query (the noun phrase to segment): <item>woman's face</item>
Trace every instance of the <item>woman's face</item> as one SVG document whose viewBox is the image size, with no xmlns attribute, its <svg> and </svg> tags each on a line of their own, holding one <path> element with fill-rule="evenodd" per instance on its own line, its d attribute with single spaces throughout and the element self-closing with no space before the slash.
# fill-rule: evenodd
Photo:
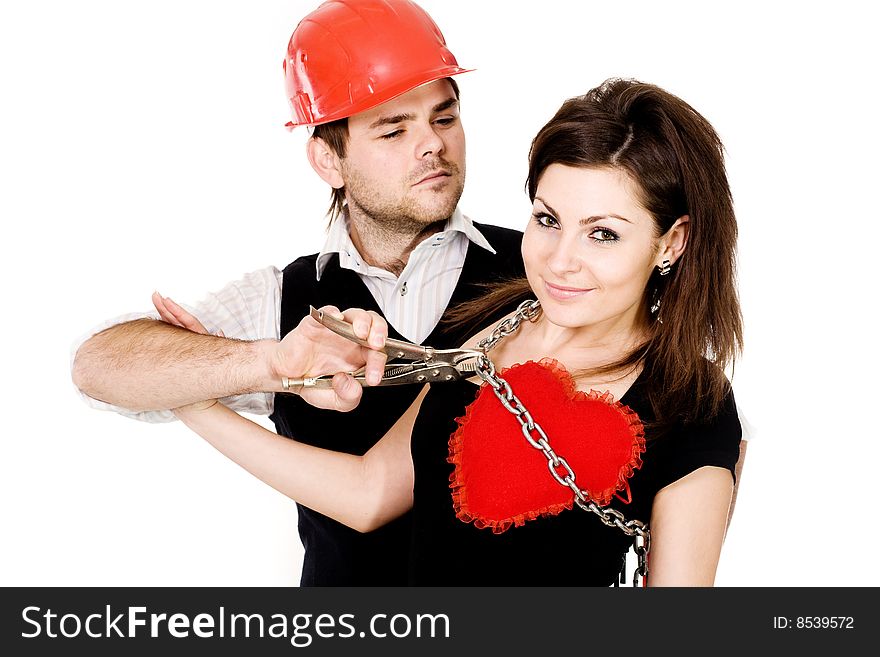
<svg viewBox="0 0 880 657">
<path fill-rule="evenodd" d="M 636 200 L 634 181 L 623 171 L 611 168 L 586 168 L 552 164 L 544 172 L 539 180 L 531 218 L 523 239 L 522 249 L 527 276 L 547 318 L 556 325 L 571 328 L 591 326 L 611 330 L 632 330 L 643 316 L 645 287 L 654 267 L 659 264 L 660 242 L 656 236 L 654 219 Z"/>
</svg>

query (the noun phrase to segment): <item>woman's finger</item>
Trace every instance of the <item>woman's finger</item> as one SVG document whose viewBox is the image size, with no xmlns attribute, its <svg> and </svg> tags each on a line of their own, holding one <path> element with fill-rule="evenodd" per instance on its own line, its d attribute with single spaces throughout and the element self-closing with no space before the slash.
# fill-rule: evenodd
<svg viewBox="0 0 880 657">
<path fill-rule="evenodd" d="M 163 298 L 158 292 L 154 292 L 151 298 L 153 304 L 163 321 L 172 325 L 183 327 L 183 326 L 180 322 L 167 307 Z"/>
<path fill-rule="evenodd" d="M 208 334 L 207 330 L 201 322 L 197 318 L 175 302 L 169 297 L 165 297 L 165 304 L 168 309 L 174 316 L 181 325 L 191 331 L 203 334 Z"/>
<path fill-rule="evenodd" d="M 205 334 L 209 334 L 208 330 L 197 318 L 171 299 L 170 297 L 162 297 L 158 292 L 154 292 L 152 296 L 152 301 L 154 306 L 159 313 L 161 318 L 167 323 L 184 328 L 196 333 Z M 221 337 L 226 337 L 222 329 L 218 329 L 212 334 Z"/>
</svg>

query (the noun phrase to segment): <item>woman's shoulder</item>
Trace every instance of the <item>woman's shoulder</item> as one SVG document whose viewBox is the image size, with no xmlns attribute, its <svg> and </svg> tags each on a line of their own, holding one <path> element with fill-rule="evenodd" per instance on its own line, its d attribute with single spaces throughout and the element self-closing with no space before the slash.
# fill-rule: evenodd
<svg viewBox="0 0 880 657">
<path fill-rule="evenodd" d="M 732 387 L 725 377 L 727 389 L 721 403 L 715 412 L 705 414 L 695 420 L 685 421 L 671 417 L 654 441 L 649 442 L 649 450 L 655 465 L 654 469 L 659 489 L 704 466 L 715 466 L 727 469 L 735 476 L 735 467 L 738 459 L 742 430 Z"/>
</svg>

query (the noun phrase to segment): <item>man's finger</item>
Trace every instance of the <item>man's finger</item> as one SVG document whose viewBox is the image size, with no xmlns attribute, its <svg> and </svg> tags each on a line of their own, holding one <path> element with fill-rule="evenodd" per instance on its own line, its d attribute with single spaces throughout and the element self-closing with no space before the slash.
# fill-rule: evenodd
<svg viewBox="0 0 880 657">
<path fill-rule="evenodd" d="M 310 315 L 305 315 L 300 321 L 297 327 L 303 335 L 319 341 L 326 338 L 326 333 L 331 332 L 314 318 Z M 319 311 L 337 319 L 344 319 L 339 309 L 331 305 L 328 305 L 318 308 Z"/>
<path fill-rule="evenodd" d="M 369 311 L 372 318 L 371 330 L 368 341 L 371 346 L 376 349 L 382 349 L 385 345 L 388 334 L 388 322 L 380 315 L 373 311 Z"/>
<path fill-rule="evenodd" d="M 343 316 L 345 320 L 352 324 L 355 334 L 360 338 L 367 341 L 373 348 L 380 349 L 384 346 L 388 331 L 387 322 L 382 316 L 373 311 L 367 311 L 355 308 L 345 310 Z"/>
<path fill-rule="evenodd" d="M 367 311 L 355 308 L 344 310 L 343 319 L 351 324 L 356 336 L 365 341 L 369 336 L 372 320 Z"/>
<path fill-rule="evenodd" d="M 325 305 L 318 309 L 318 310 L 335 318 L 340 320 L 344 319 L 344 315 L 339 309 L 339 308 L 333 305 Z"/>
<path fill-rule="evenodd" d="M 339 373 L 333 376 L 332 386 L 337 398 L 336 403 L 336 409 L 343 412 L 347 412 L 352 410 L 359 404 L 362 394 L 362 388 L 349 374 Z"/>
<path fill-rule="evenodd" d="M 365 376 L 367 384 L 373 386 L 378 385 L 384 373 L 384 367 L 387 359 L 387 355 L 384 351 L 379 351 L 364 348 L 362 351 L 365 361 Z"/>
</svg>

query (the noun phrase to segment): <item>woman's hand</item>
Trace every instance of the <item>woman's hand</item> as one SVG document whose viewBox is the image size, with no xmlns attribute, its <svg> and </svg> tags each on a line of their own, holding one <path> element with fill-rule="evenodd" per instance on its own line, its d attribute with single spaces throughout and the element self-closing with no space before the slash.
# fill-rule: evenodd
<svg viewBox="0 0 880 657">
<path fill-rule="evenodd" d="M 412 427 L 427 389 L 426 385 L 413 404 L 376 445 L 364 457 L 317 448 L 281 437 L 213 400 L 192 403 L 172 410 L 179 419 L 229 458 L 283 494 L 358 531 L 371 531 L 404 513 L 412 506 L 413 472 L 410 445 Z M 271 342 L 278 372 L 293 378 L 351 371 L 366 365 L 368 382 L 375 384 L 381 378 L 386 357 L 384 352 L 362 347 L 334 333 L 307 315 L 281 342 Z M 349 374 L 339 373 L 334 376 L 334 389 L 304 389 L 302 395 L 307 402 L 320 407 L 347 410 L 356 407 L 363 389 Z M 321 310 L 351 323 L 357 336 L 378 349 L 384 346 L 388 328 L 384 319 L 375 313 L 353 308 L 341 314 L 335 307 L 325 306 Z M 201 334 L 209 333 L 197 318 L 170 299 L 154 293 L 153 302 L 162 319 L 168 323 Z"/>
<path fill-rule="evenodd" d="M 181 327 L 196 333 L 208 335 L 209 333 L 202 323 L 193 315 L 180 306 L 169 297 L 163 297 L 158 292 L 154 292 L 151 299 L 162 320 L 170 324 Z M 210 408 L 219 402 L 216 398 L 192 403 L 172 410 L 175 415 L 179 417 L 181 412 L 201 411 Z M 215 334 L 219 337 L 226 337 L 219 328 Z"/>
<path fill-rule="evenodd" d="M 207 335 L 209 333 L 202 323 L 193 315 L 180 306 L 169 297 L 164 297 L 157 292 L 154 292 L 151 299 L 162 320 L 167 323 L 187 329 L 193 332 Z M 219 329 L 213 334 L 221 337 L 225 337 L 224 333 Z"/>
</svg>

